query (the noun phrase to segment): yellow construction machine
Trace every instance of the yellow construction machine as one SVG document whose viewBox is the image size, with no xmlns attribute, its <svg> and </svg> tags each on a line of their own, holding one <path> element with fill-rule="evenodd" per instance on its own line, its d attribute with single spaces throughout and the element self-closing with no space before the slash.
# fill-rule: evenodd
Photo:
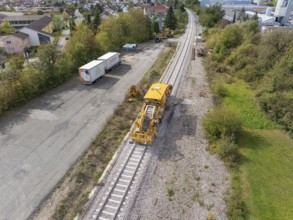
<svg viewBox="0 0 293 220">
<path fill-rule="evenodd" d="M 136 87 L 138 86 L 132 85 L 128 90 L 127 97 L 128 95 L 128 101 L 131 102 L 136 100 L 140 95 L 140 90 Z"/>
<path fill-rule="evenodd" d="M 132 141 L 143 144 L 152 144 L 154 140 L 157 130 L 157 126 L 160 122 L 163 116 L 165 109 L 170 108 L 169 97 L 172 91 L 172 85 L 163 83 L 154 83 L 147 92 L 144 97 L 144 103 L 140 113 L 138 117 L 135 122 L 135 128 L 131 135 Z"/>
</svg>

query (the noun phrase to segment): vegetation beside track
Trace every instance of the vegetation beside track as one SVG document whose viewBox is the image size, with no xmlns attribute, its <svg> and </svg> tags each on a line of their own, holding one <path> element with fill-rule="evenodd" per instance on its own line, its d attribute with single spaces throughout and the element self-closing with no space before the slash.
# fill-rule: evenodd
<svg viewBox="0 0 293 220">
<path fill-rule="evenodd" d="M 293 31 L 278 30 L 263 34 L 259 32 L 257 23 L 253 20 L 237 19 L 235 24 L 228 24 L 220 19 L 215 22 L 207 23 L 209 28 L 204 30 L 204 37 L 210 54 L 205 61 L 209 82 L 214 94 L 214 102 L 217 107 L 205 117 L 205 127 L 210 143 L 210 149 L 222 158 L 230 168 L 232 175 L 232 192 L 227 200 L 228 208 L 227 212 L 229 219 L 292 219 L 293 178 L 292 150 L 293 146 L 292 133 L 293 114 L 291 110 L 293 106 L 292 56 L 293 46 L 292 41 Z M 200 11 L 201 22 L 214 21 L 211 17 L 219 14 L 221 9 L 216 7 Z M 233 126 L 238 123 L 242 125 L 234 133 L 229 130 L 235 131 Z M 209 14 L 208 11 L 217 9 L 219 13 Z"/>
<path fill-rule="evenodd" d="M 102 131 L 93 142 L 89 148 L 79 160 L 69 173 L 67 178 L 59 184 L 59 190 L 66 189 L 66 194 L 60 203 L 57 207 L 53 217 L 55 219 L 73 219 L 77 214 L 82 212 L 83 207 L 88 200 L 87 198 L 90 192 L 97 183 L 101 175 L 123 139 L 129 130 L 142 105 L 142 98 L 139 98 L 137 101 L 129 103 L 126 98 L 124 101 L 115 111 L 112 118 L 107 122 Z M 138 85 L 141 90 L 142 96 L 153 82 L 158 81 L 175 52 L 176 46 L 172 45 L 173 46 L 164 49 L 157 60 L 152 67 L 145 75 Z"/>
</svg>

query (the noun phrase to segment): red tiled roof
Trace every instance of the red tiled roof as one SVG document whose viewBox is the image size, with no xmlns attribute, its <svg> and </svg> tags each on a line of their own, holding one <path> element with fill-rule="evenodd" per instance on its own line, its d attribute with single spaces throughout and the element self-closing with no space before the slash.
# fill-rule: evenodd
<svg viewBox="0 0 293 220">
<path fill-rule="evenodd" d="M 144 8 L 146 12 L 150 12 L 163 13 L 167 13 L 167 7 L 165 6 L 145 6 Z"/>
</svg>

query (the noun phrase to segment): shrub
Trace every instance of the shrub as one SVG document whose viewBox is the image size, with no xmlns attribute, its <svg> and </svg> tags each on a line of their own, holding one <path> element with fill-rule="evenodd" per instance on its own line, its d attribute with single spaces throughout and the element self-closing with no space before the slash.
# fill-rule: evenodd
<svg viewBox="0 0 293 220">
<path fill-rule="evenodd" d="M 229 163 L 233 163 L 237 162 L 240 156 L 238 151 L 238 147 L 234 142 L 234 140 L 232 140 L 226 137 L 224 137 L 219 141 L 218 145 L 217 150 L 218 155 L 226 162 Z"/>
<path fill-rule="evenodd" d="M 217 81 L 214 85 L 213 90 L 214 94 L 222 98 L 228 95 L 228 92 L 223 83 L 224 82 L 219 82 Z"/>
<path fill-rule="evenodd" d="M 224 107 L 219 107 L 214 110 L 215 111 L 210 112 L 205 116 L 203 124 L 208 138 L 211 142 L 214 142 L 223 138 L 223 137 L 227 137 L 231 140 L 237 140 L 241 131 L 242 127 L 241 119 L 240 118 L 238 114 L 237 114 L 232 110 L 228 108 Z"/>
<path fill-rule="evenodd" d="M 291 92 L 284 92 L 282 93 L 266 93 L 261 96 L 260 95 L 259 101 L 261 108 L 267 113 L 269 117 L 278 123 L 284 126 L 285 130 L 289 131 L 292 135 L 293 133 L 293 115 L 292 111 L 293 107 L 293 97 Z"/>
</svg>

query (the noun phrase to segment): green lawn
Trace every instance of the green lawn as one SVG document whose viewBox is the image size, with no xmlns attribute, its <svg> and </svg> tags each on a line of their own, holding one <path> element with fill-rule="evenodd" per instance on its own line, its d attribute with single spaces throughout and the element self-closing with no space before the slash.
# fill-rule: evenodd
<svg viewBox="0 0 293 220">
<path fill-rule="evenodd" d="M 250 193 L 245 193 L 246 201 L 251 219 L 278 220 L 293 220 L 293 142 L 287 134 L 279 130 L 255 130 L 247 130 L 241 138 L 239 143 L 240 151 L 244 158 L 244 162 L 241 166 L 242 173 L 246 176 L 242 178 L 242 182 L 245 187 L 244 190 Z"/>
<path fill-rule="evenodd" d="M 243 123 L 244 127 L 252 129 L 265 129 L 263 128 L 269 129 L 278 128 L 278 125 L 269 120 L 256 104 L 254 97 L 253 91 L 249 89 L 246 83 L 241 81 L 239 81 L 233 84 L 226 84 L 225 87 L 229 95 L 223 99 L 223 105 L 228 106 L 234 109 L 239 112 Z"/>
<path fill-rule="evenodd" d="M 287 134 L 280 130 L 276 124 L 270 121 L 255 103 L 254 94 L 244 82 L 235 82 L 237 83 L 224 85 L 228 92 L 228 96 L 224 98 L 223 105 L 235 109 L 240 115 L 243 122 L 244 130 L 239 142 L 240 152 L 243 157 L 240 167 L 242 189 L 245 202 L 248 208 L 249 215 L 249 219 L 272 220 L 293 220 L 293 141 Z"/>
</svg>

